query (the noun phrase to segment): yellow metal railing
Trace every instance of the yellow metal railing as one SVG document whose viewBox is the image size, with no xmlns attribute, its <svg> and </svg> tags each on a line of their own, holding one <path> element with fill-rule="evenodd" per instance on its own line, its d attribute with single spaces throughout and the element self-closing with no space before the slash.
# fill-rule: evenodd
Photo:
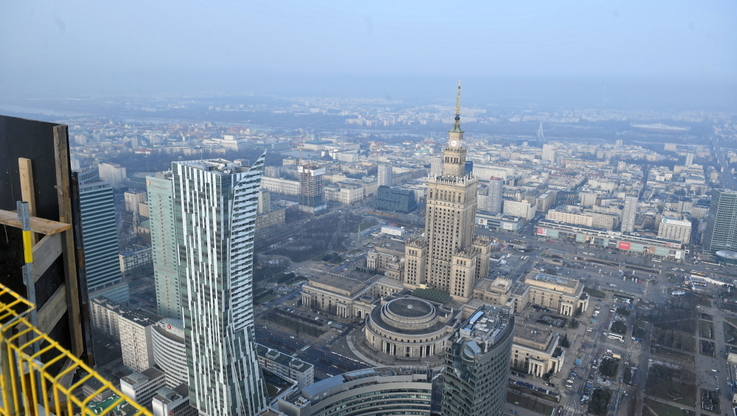
<svg viewBox="0 0 737 416">
<path fill-rule="evenodd" d="M 148 410 L 129 399 L 114 386 L 45 334 L 32 325 L 26 317 L 35 307 L 32 303 L 0 284 L 0 400 L 0 415 L 5 416 L 77 415 L 90 416 L 111 414 L 122 415 L 139 415 L 152 416 Z M 83 398 L 79 391 L 84 384 L 96 381 L 97 390 Z M 62 383 L 63 378 L 70 379 L 76 370 L 80 379 L 67 383 Z M 94 398 L 107 395 L 108 391 L 111 395 L 101 402 L 95 402 Z"/>
</svg>

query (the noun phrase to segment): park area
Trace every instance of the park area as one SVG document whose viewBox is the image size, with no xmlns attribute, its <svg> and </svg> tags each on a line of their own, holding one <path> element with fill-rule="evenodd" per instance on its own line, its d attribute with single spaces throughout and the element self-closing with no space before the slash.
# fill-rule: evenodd
<svg viewBox="0 0 737 416">
<path fill-rule="evenodd" d="M 643 416 L 691 416 L 695 415 L 695 412 L 677 407 L 650 399 L 645 399 L 643 410 Z"/>
<path fill-rule="evenodd" d="M 697 388 L 695 384 L 695 374 L 691 371 L 678 368 L 672 368 L 657 364 L 652 364 L 649 371 L 646 393 L 650 396 L 692 407 L 696 405 L 696 398 Z"/>
<path fill-rule="evenodd" d="M 723 327 L 724 331 L 725 342 L 733 345 L 737 345 L 737 320 L 733 318 L 724 317 Z"/>
</svg>

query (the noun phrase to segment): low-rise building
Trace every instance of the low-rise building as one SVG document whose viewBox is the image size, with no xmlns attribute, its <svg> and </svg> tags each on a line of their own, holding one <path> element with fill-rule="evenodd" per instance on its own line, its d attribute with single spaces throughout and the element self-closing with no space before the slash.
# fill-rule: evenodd
<svg viewBox="0 0 737 416">
<path fill-rule="evenodd" d="M 573 316 L 577 310 L 584 312 L 588 309 L 589 297 L 583 290 L 583 286 L 579 281 L 575 280 L 543 273 L 534 270 L 526 276 L 524 281 L 526 288 L 519 291 L 514 295 L 516 299 L 515 312 L 518 313 L 529 304 L 535 305 L 552 310 L 561 315 L 568 316 Z"/>
<path fill-rule="evenodd" d="M 406 414 L 429 415 L 432 397 L 432 372 L 426 367 L 404 367 L 381 367 L 359 370 L 331 377 L 288 395 L 278 401 L 278 410 L 289 416 L 323 416 L 339 414 L 373 414 L 375 410 L 385 414 Z"/>
<path fill-rule="evenodd" d="M 262 345 L 257 343 L 256 347 L 259 363 L 263 369 L 266 369 L 280 377 L 289 379 L 295 381 L 300 390 L 314 383 L 314 366 L 301 360 Z"/>
<path fill-rule="evenodd" d="M 525 373 L 540 377 L 549 372 L 555 373 L 560 371 L 565 359 L 565 351 L 559 347 L 560 335 L 549 329 L 545 329 L 523 323 L 517 322 L 514 332 L 512 351 L 511 364 L 512 368 L 519 370 Z"/>
<path fill-rule="evenodd" d="M 300 183 L 297 181 L 290 180 L 263 176 L 261 179 L 261 187 L 269 190 L 270 192 L 288 195 L 300 195 Z"/>
<path fill-rule="evenodd" d="M 136 249 L 119 253 L 119 261 L 122 274 L 126 278 L 131 278 L 140 274 L 153 275 L 153 265 L 152 246 L 140 247 Z"/>
<path fill-rule="evenodd" d="M 660 238 L 679 241 L 684 244 L 689 244 L 692 231 L 692 224 L 690 221 L 686 221 L 670 218 L 662 218 L 658 230 L 658 237 Z"/>
<path fill-rule="evenodd" d="M 576 225 L 566 224 L 548 220 L 542 220 L 537 223 L 536 236 L 552 239 L 558 239 L 583 244 L 589 244 L 602 248 L 629 251 L 677 260 L 683 259 L 685 252 L 680 241 L 666 239 L 611 231 Z"/>
<path fill-rule="evenodd" d="M 183 324 L 181 320 L 170 318 L 166 318 L 154 324 L 151 330 L 151 337 L 154 362 L 165 374 L 167 387 L 173 388 L 181 384 L 185 384 L 189 382 Z"/>
<path fill-rule="evenodd" d="M 136 402 L 143 406 L 149 407 L 153 398 L 158 390 L 164 386 L 164 373 L 156 368 L 149 368 L 137 373 L 133 373 L 120 379 L 120 388 L 122 392 Z"/>
<path fill-rule="evenodd" d="M 186 384 L 182 384 L 173 388 L 163 387 L 156 391 L 151 403 L 152 409 L 154 416 L 198 416 L 198 410 L 189 404 L 189 389 Z"/>
<path fill-rule="evenodd" d="M 410 296 L 383 298 L 373 309 L 367 318 L 363 335 L 368 345 L 375 351 L 397 357 L 416 358 L 430 357 L 444 352 L 449 343 L 449 339 L 457 329 L 462 321 L 462 311 L 449 308 L 437 303 Z"/>
</svg>

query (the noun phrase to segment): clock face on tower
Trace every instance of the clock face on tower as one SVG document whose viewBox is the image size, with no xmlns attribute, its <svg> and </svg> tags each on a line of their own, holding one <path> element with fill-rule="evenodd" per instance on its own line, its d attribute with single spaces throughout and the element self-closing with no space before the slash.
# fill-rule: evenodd
<svg viewBox="0 0 737 416">
<path fill-rule="evenodd" d="M 452 147 L 456 147 L 458 143 L 456 140 L 452 140 L 451 139 L 450 144 Z"/>
</svg>

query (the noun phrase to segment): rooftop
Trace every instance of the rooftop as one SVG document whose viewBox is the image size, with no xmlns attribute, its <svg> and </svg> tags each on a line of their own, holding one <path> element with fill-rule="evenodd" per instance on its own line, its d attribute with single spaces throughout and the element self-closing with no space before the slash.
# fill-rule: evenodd
<svg viewBox="0 0 737 416">
<path fill-rule="evenodd" d="M 434 311 L 433 306 L 424 300 L 412 298 L 400 298 L 387 303 L 387 308 L 394 314 L 407 317 L 421 317 L 429 314 Z"/>
<path fill-rule="evenodd" d="M 188 161 L 175 161 L 175 163 L 196 168 L 201 170 L 223 174 L 228 174 L 247 171 L 251 168 L 242 166 L 233 162 L 223 159 L 215 158 L 217 159 L 211 159 Z"/>
<path fill-rule="evenodd" d="M 490 346 L 494 345 L 501 340 L 508 331 L 509 326 L 513 324 L 510 310 L 495 306 L 485 305 L 481 307 L 464 323 L 459 331 L 459 336 L 475 342 L 467 344 L 470 348 L 479 348 L 474 353 L 484 352 Z"/>
<path fill-rule="evenodd" d="M 332 274 L 323 274 L 309 278 L 310 282 L 314 282 L 344 290 L 354 294 L 366 285 L 362 282 L 338 275 Z"/>
<path fill-rule="evenodd" d="M 144 382 L 164 376 L 164 372 L 152 367 L 139 373 L 133 373 L 127 376 L 121 378 L 121 381 L 124 381 L 131 385 L 133 385 Z"/>
<path fill-rule="evenodd" d="M 552 285 L 561 286 L 571 288 L 575 288 L 578 283 L 577 281 L 563 277 L 538 272 L 533 275 L 527 277 L 526 280 L 528 284 L 535 281 Z"/>
<path fill-rule="evenodd" d="M 545 344 L 547 348 L 547 343 L 552 333 L 552 331 L 548 329 L 543 329 L 518 322 L 514 331 L 515 343 L 519 343 L 523 345 L 531 346 L 535 346 L 535 344 Z"/>
</svg>

